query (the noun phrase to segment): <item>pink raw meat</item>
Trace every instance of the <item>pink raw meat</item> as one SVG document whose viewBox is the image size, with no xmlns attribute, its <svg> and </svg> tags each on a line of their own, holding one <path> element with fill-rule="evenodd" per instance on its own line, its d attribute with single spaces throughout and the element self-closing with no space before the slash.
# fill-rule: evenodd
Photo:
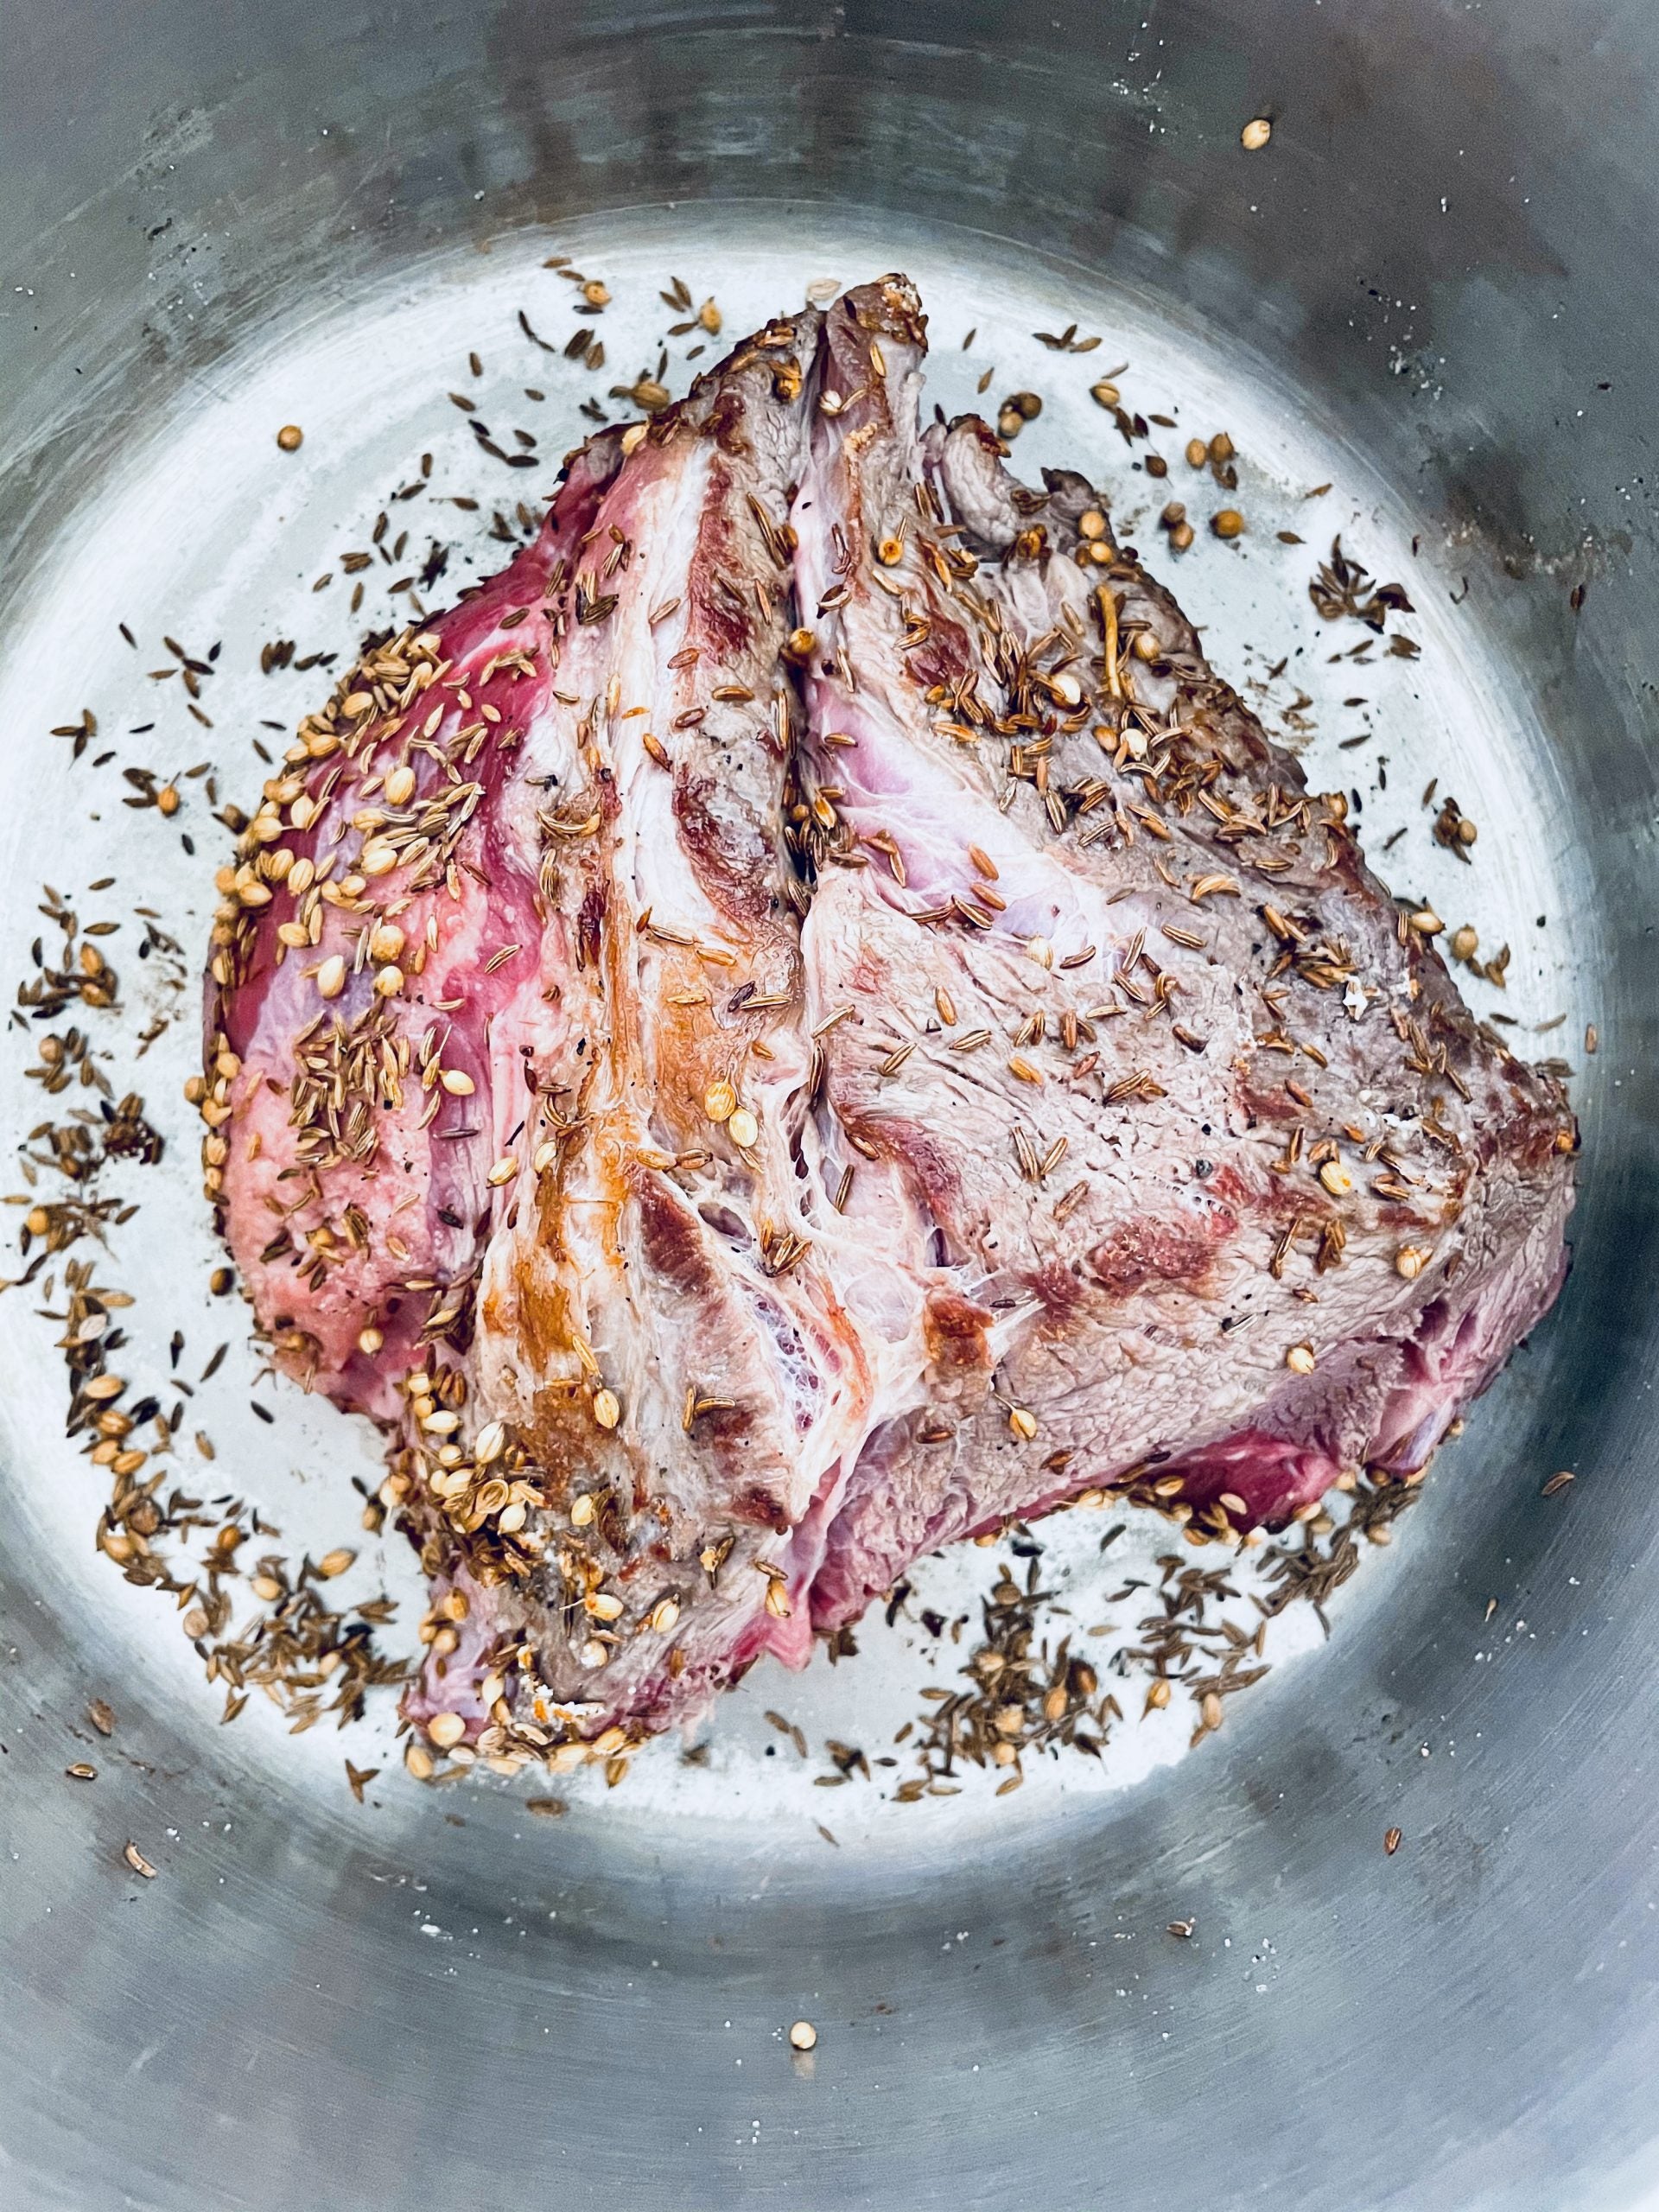
<svg viewBox="0 0 1659 2212">
<path fill-rule="evenodd" d="M 1024 487 L 983 422 L 919 424 L 925 321 L 908 282 L 893 276 L 758 332 L 674 407 L 580 449 L 536 543 L 448 613 L 375 646 L 301 732 L 222 879 L 208 1007 L 207 1181 L 264 1327 L 286 1369 L 387 1430 L 387 1488 L 431 1573 L 441 1634 L 406 1708 L 437 1745 L 512 1765 L 615 1757 L 700 1706 L 766 1650 L 796 1665 L 927 1550 L 1106 1487 L 1188 1510 L 1193 1532 L 1230 1547 L 1363 1467 L 1414 1472 L 1553 1299 L 1563 1277 L 1575 1133 L 1561 1093 L 1470 1017 L 1427 936 L 1366 869 L 1339 798 L 1319 797 L 1207 662 L 1173 600 L 1109 531 L 1104 494 L 1070 471 Z"/>
</svg>

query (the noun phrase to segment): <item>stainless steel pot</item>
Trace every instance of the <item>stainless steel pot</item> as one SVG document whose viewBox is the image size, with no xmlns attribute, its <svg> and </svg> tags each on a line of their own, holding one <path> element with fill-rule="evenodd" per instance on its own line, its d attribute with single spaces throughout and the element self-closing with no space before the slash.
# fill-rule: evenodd
<svg viewBox="0 0 1659 2212">
<path fill-rule="evenodd" d="M 807 1853 L 743 1824 L 537 1827 L 506 1796 L 393 1793 L 375 1823 L 260 1780 L 200 1705 L 160 1690 L 120 1634 L 77 1599 L 41 1540 L 30 1439 L 15 1419 L 0 1499 L 0 2200 L 9 2208 L 378 2208 L 419 2204 L 961 2207 L 1601 2208 L 1659 2202 L 1659 1803 L 1654 1786 L 1656 1208 L 1656 388 L 1659 388 L 1659 16 L 1627 0 L 1468 9 L 1440 0 L 912 1 L 709 0 L 458 0 L 446 10 L 245 0 L 15 0 L 0 84 L 1 594 L 16 612 L 61 532 L 152 416 L 215 382 L 258 331 L 468 241 L 643 202 L 810 203 L 810 220 L 933 222 L 1096 268 L 1270 364 L 1422 518 L 1542 735 L 1521 742 L 1567 910 L 1548 919 L 1586 952 L 1602 1048 L 1579 1081 L 1586 1160 L 1574 1274 L 1560 1308 L 1480 1418 L 1482 1451 L 1433 1488 L 1433 1539 L 1316 1671 L 1180 1767 L 1051 1823 L 1011 1823 L 946 1857 L 925 1824 L 883 1850 Z M 130 1713 L 97 1786 L 66 1784 L 79 1714 L 119 1664 Z M 168 1838 L 162 1879 L 133 1879 L 119 1853 L 133 1834 Z M 821 2031 L 811 2061 L 792 2059 L 778 2030 L 803 2014 Z M 1271 116 L 1271 149 L 1243 156 L 1240 124 Z"/>
</svg>

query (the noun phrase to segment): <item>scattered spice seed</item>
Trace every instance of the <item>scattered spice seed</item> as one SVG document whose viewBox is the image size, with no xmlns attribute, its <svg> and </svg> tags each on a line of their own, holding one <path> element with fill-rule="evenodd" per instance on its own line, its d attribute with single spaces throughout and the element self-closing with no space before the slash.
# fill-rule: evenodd
<svg viewBox="0 0 1659 2212">
<path fill-rule="evenodd" d="M 303 432 L 300 425 L 290 423 L 283 426 L 277 431 L 276 442 L 283 452 L 291 454 L 298 450 L 303 441 Z"/>
<path fill-rule="evenodd" d="M 1373 587 L 1371 576 L 1363 565 L 1344 553 L 1339 535 L 1333 538 L 1331 555 L 1308 586 L 1309 596 L 1322 619 L 1331 621 L 1347 617 L 1358 620 L 1376 633 L 1382 633 L 1389 612 L 1409 613 L 1415 611 L 1402 586 L 1395 582 Z M 1310 499 L 1331 488 L 1325 485 L 1306 495 Z"/>
<path fill-rule="evenodd" d="M 130 1869 L 148 1881 L 156 1878 L 158 1870 L 144 1856 L 132 1840 L 129 1840 L 124 1846 L 123 1857 Z"/>
<path fill-rule="evenodd" d="M 794 2022 L 788 2031 L 790 2044 L 794 2051 L 804 2053 L 814 2049 L 818 2039 L 817 2028 L 809 2021 L 803 2019 Z"/>
<path fill-rule="evenodd" d="M 1397 1852 L 1403 1839 L 1402 1829 L 1396 1826 L 1389 1827 L 1382 1840 L 1385 1854 L 1391 1857 Z"/>
<path fill-rule="evenodd" d="M 1045 1722 L 1052 1722 L 1068 1710 L 1068 1694 L 1064 1684 L 1055 1682 L 1045 1687 L 1039 1686 L 1039 1690 L 1033 1693 L 1034 1704 L 1032 1711 L 1040 1714 Z M 1070 708 L 1080 703 L 1084 690 L 1076 677 L 1071 676 L 1063 669 L 1051 678 L 1045 681 L 1047 696 L 1054 702 Z M 1211 1688 L 1206 1688 L 1200 1692 L 1195 1687 L 1192 1693 L 1198 1699 L 1206 1727 L 1218 1724 L 1222 1710 L 1222 1696 L 1220 1691 Z M 1037 334 L 1053 350 L 1064 349 L 1083 351 L 1098 345 L 1099 340 L 1090 339 L 1074 342 L 1076 327 L 1073 324 L 1062 335 L 1052 336 L 1046 334 Z M 1200 448 L 1204 456 L 1211 465 L 1219 468 L 1228 466 L 1232 449 L 1230 440 L 1226 438 L 1225 434 L 1218 434 L 1217 438 L 1208 446 Z M 751 1115 L 746 1116 L 745 1110 L 735 1104 L 735 1091 L 734 1091 L 734 1105 L 725 1118 L 730 1125 L 734 1139 L 741 1144 L 747 1141 L 747 1134 L 748 1124 L 753 1123 L 755 1118 Z M 1155 646 L 1155 639 L 1141 633 L 1135 621 L 1129 620 L 1125 626 L 1126 649 L 1129 653 L 1139 653 L 1142 658 L 1152 658 L 1141 649 L 1149 643 Z M 1020 414 L 1021 421 L 1031 419 L 1040 410 L 1041 403 L 1034 395 L 1014 394 L 1007 404 Z M 1068 792 L 1063 800 L 1058 796 L 1050 797 L 1049 811 L 1058 830 L 1064 830 L 1068 809 L 1072 803 L 1071 795 Z M 610 296 L 603 285 L 588 283 L 582 280 L 577 279 L 589 304 L 596 308 L 607 302 Z M 620 1408 L 613 1394 L 602 1389 L 592 1394 L 591 1402 L 596 1419 L 601 1419 L 601 1405 L 608 1399 L 610 1406 L 615 1409 L 615 1418 L 620 1420 Z M 263 1595 L 265 1589 L 272 1589 L 280 1592 L 285 1586 L 276 1574 L 262 1573 L 255 1585 L 256 1594 Z M 1375 1536 L 1375 1541 L 1382 1541 L 1387 1535 L 1386 1522 L 1380 1516 L 1373 1525 L 1368 1525 L 1362 1529 L 1363 1535 L 1374 1535 L 1374 1529 L 1382 1532 Z M 1016 1765 L 1016 1770 L 1005 1777 L 1001 1786 L 1003 1790 L 1009 1790 L 1018 1787 L 1022 1777 Z M 650 1618 L 656 1625 L 656 1614 L 670 1607 L 677 1611 L 676 1600 L 664 1599 L 651 1615 L 641 1618 Z M 411 1753 L 424 1758 L 426 1773 L 429 1776 L 433 1770 L 431 1759 L 417 1745 L 410 1747 Z M 1139 416 L 1133 418 L 1138 435 L 1144 438 L 1149 435 L 1144 422 Z M 1010 1427 L 1016 1435 L 1023 1434 L 1023 1431 L 1017 1424 L 1017 1416 L 1021 1409 L 1016 1408 L 1010 1417 Z M 1118 403 L 1116 387 L 1108 383 L 1096 388 L 1097 395 L 1101 391 L 1109 390 L 1112 392 L 1112 404 Z M 1021 410 L 1017 404 L 1023 398 L 1036 400 L 1036 405 L 1028 410 Z M 366 1330 L 363 1332 L 365 1338 L 372 1336 L 377 1339 L 375 1349 L 379 1350 L 381 1341 L 379 1331 Z M 844 1203 L 851 1172 L 849 1168 L 843 1180 L 840 1203 Z M 395 798 L 391 779 L 389 778 L 385 788 L 387 798 L 394 803 L 402 803 Z M 1167 1681 L 1161 1685 L 1163 1696 L 1156 1701 L 1161 1704 L 1167 1703 L 1169 1696 Z M 471 359 L 474 374 L 481 374 L 481 364 L 474 354 Z M 1076 1052 L 1076 1037 L 1067 1037 L 1066 1048 L 1069 1052 Z M 1322 1536 L 1331 1532 L 1332 1523 L 1326 1517 L 1323 1528 L 1317 1532 Z M 443 1080 L 445 1090 L 452 1091 L 452 1095 L 461 1095 L 454 1091 L 446 1077 L 441 1076 L 433 1080 Z M 1023 1557 L 1027 1555 L 1022 1548 L 1025 1541 L 1023 1536 L 1015 1547 L 1017 1554 Z M 1027 1414 L 1025 1418 L 1031 1422 L 1031 1433 L 1034 1435 L 1036 1428 L 1035 1417 Z M 416 1756 L 410 1755 L 408 1760 L 411 1771 L 417 1771 Z M 596 1508 L 588 1515 L 590 1519 L 601 1518 L 601 1509 Z M 1035 1591 L 1036 1568 L 1033 1561 L 1030 1589 Z M 1037 746 L 1033 745 L 1029 749 L 1033 758 L 1042 758 Z M 1103 1491 L 1088 1494 L 1098 1500 L 1104 1500 L 1105 1494 Z M 1009 1757 L 1018 1759 L 1018 1749 L 1009 1745 Z M 1007 1586 L 1017 1599 L 1020 1594 L 1010 1580 Z M 1184 543 L 1190 544 L 1192 539 L 1192 530 L 1187 528 Z M 334 1558 L 335 1554 L 326 1554 L 323 1567 L 318 1571 L 326 1573 L 327 1560 Z M 626 1766 L 626 1758 L 613 1757 L 613 1764 Z M 1154 979 L 1158 979 L 1158 969 L 1148 962 L 1148 966 Z M 683 305 L 689 309 L 690 299 L 690 292 L 685 292 Z M 1183 1924 L 1172 1923 L 1172 1932 L 1178 1932 Z M 716 312 L 713 324 L 704 326 L 712 328 L 718 327 L 718 315 Z M 590 1357 L 589 1364 L 596 1376 L 597 1363 L 592 1361 Z M 118 1383 L 115 1395 L 119 1396 L 124 1386 Z M 845 1776 L 837 1776 L 825 1780 L 845 1781 Z M 448 1448 L 459 1452 L 461 1447 L 458 1442 Z M 356 1771 L 347 1764 L 348 1779 Z M 993 868 L 988 871 L 989 878 L 995 880 L 995 871 Z M 1039 702 L 1044 711 L 1047 711 L 1047 701 Z M 1172 543 L 1179 549 L 1179 543 L 1172 533 Z M 1309 1532 L 1306 1540 L 1309 1546 L 1313 1543 L 1313 1534 Z M 684 1163 L 692 1155 L 682 1155 L 681 1165 Z M 136 1390 L 143 1387 L 142 1382 L 135 1382 L 132 1387 Z M 1149 456 L 1147 464 L 1148 467 L 1157 456 Z M 576 1522 L 576 1515 L 573 1509 L 571 1515 L 572 1523 Z M 1100 536 L 1103 541 L 1105 534 L 1103 521 Z M 1190 1933 L 1192 1923 L 1185 1923 L 1185 1931 Z M 1061 689 L 1068 683 L 1072 688 L 1070 691 Z M 988 1042 L 990 1032 L 982 1033 Z M 1172 887 L 1179 892 L 1180 886 L 1176 882 Z M 704 1154 L 698 1156 L 706 1160 L 709 1155 Z M 1064 1459 L 1065 1454 L 1054 1455 L 1057 1459 Z M 1039 790 L 1043 790 L 1044 786 L 1039 779 Z M 1171 878 L 1166 874 L 1165 881 L 1171 882 Z M 367 1773 L 375 1774 L 379 1770 L 370 1770 Z M 345 1553 L 344 1556 L 348 1561 L 351 1555 Z M 1007 1763 L 999 1758 L 996 1763 L 1000 1764 Z M 877 357 L 876 365 L 879 369 L 881 365 Z M 620 1611 L 620 1600 L 615 1600 L 618 1606 Z M 1218 447 L 1222 449 L 1218 456 L 1216 450 Z M 1237 887 L 1230 884 L 1229 887 L 1236 890 Z M 1202 1040 L 1198 1040 L 1199 1048 L 1202 1049 Z M 1054 813 L 1057 804 L 1059 810 L 1058 814 Z M 787 1612 L 786 1601 L 782 1609 Z M 1150 834 L 1158 834 L 1154 827 Z M 1080 535 L 1087 537 L 1088 533 L 1080 531 Z M 753 1133 L 758 1136 L 758 1124 Z M 1316 1160 L 1319 1156 L 1316 1148 L 1314 1156 Z M 1052 959 L 1044 964 L 1052 965 Z M 1148 1704 L 1153 1702 L 1149 1693 Z M 1070 964 L 1062 961 L 1061 966 Z M 1133 955 L 1129 963 L 1133 967 Z M 1154 418 L 1162 422 L 1165 418 Z M 872 348 L 873 357 L 876 351 Z M 1241 529 L 1243 524 L 1240 518 Z M 226 1287 L 229 1287 L 228 1278 Z"/>
<path fill-rule="evenodd" d="M 1547 1498 L 1555 1496 L 1573 1483 L 1575 1478 L 1573 1471 L 1569 1470 L 1562 1470 L 1551 1476 L 1542 1487 L 1541 1495 Z"/>
<path fill-rule="evenodd" d="M 1240 135 L 1240 142 L 1244 150 L 1251 152 L 1261 150 L 1268 145 L 1271 137 L 1273 126 L 1270 118 L 1257 118 L 1250 120 L 1243 126 Z"/>
</svg>

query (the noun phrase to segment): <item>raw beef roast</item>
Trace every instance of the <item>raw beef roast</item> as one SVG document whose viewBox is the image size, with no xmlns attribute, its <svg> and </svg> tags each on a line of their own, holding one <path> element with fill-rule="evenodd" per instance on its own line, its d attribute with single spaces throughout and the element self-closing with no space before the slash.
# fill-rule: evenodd
<svg viewBox="0 0 1659 2212">
<path fill-rule="evenodd" d="M 621 1756 L 772 1651 L 793 1665 L 933 1547 L 1107 1489 L 1159 1503 L 1220 1546 L 1253 1541 L 1363 1466 L 1411 1473 L 1553 1299 L 1563 1275 L 1575 1131 L 1560 1093 L 1470 1018 L 1433 946 L 1433 918 L 1396 906 L 1364 867 L 1338 797 L 1318 797 L 1206 661 L 1174 601 L 1111 537 L 1103 495 L 1069 471 L 1028 490 L 982 421 L 919 427 L 924 321 L 912 287 L 894 276 L 761 330 L 676 405 L 576 453 L 537 542 L 446 616 L 376 645 L 301 732 L 219 883 L 203 1105 L 208 1188 L 280 1363 L 389 1434 L 386 1487 L 434 1581 L 429 1657 L 407 1708 L 435 1744 L 511 1764 Z"/>
</svg>

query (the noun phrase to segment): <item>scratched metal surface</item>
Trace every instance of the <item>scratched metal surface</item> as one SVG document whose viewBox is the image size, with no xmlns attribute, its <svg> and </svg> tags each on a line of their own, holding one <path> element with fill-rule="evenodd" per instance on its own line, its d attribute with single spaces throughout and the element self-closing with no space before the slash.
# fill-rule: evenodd
<svg viewBox="0 0 1659 2212">
<path fill-rule="evenodd" d="M 246 784 L 246 732 L 305 703 L 252 672 L 264 638 L 425 447 L 437 481 L 493 495 L 444 392 L 479 343 L 493 411 L 546 387 L 531 424 L 555 455 L 583 427 L 574 411 L 654 361 L 665 275 L 721 298 L 729 330 L 798 296 L 805 281 L 904 265 L 923 283 L 947 408 L 1035 385 L 1049 399 L 1020 464 L 1090 454 L 1122 518 L 1154 503 L 1086 395 L 1126 358 L 1125 394 L 1247 456 L 1245 545 L 1200 547 L 1175 576 L 1220 666 L 1316 701 L 1310 773 L 1352 790 L 1385 873 L 1516 949 L 1505 999 L 1481 1010 L 1566 1018 L 1587 1141 L 1576 1268 L 1560 1308 L 1449 1454 L 1386 1559 L 1367 1562 L 1325 1647 L 1288 1661 L 1196 1757 L 1127 1731 L 1100 1775 L 1042 1774 L 1017 1799 L 884 1806 L 767 1760 L 774 1704 L 809 1732 L 876 1739 L 936 1662 L 901 1626 L 849 1668 L 751 1678 L 702 1770 L 640 1761 L 629 1784 L 527 1820 L 517 1795 L 396 1784 L 353 1807 L 339 1780 L 355 1740 L 215 1726 L 216 1706 L 147 1595 L 91 1556 L 94 1478 L 57 1434 L 63 1402 L 49 1332 L 16 1294 L 0 1299 L 0 2200 L 34 2208 L 396 2206 L 469 2193 L 486 2204 L 1633 2207 L 1659 2187 L 1649 2082 L 1657 2056 L 1649 1403 L 1653 1244 L 1654 567 L 1647 395 L 1658 329 L 1648 151 L 1659 32 L 1633 7 L 19 7 L 10 22 L 0 162 L 0 974 L 22 974 L 40 880 L 114 875 L 194 946 L 207 871 L 43 734 L 105 701 L 117 740 L 145 717 L 118 620 L 226 639 L 211 739 L 178 720 L 121 753 L 161 768 L 212 755 Z M 236 1334 L 200 1287 L 208 1255 L 174 1023 L 144 1072 L 170 1141 L 112 1274 L 140 1292 L 137 1333 Z M 253 1363 L 236 1347 L 209 1417 L 224 1459 L 301 1541 L 338 1541 L 339 1493 L 370 1442 L 325 1409 L 277 1399 L 274 1430 L 246 1413 Z M 1407 582 L 1421 662 L 1339 671 L 1303 591 L 1313 547 L 1338 527 L 1377 573 Z M 584 384 L 517 330 L 566 330 L 550 251 L 602 264 L 609 371 Z M 1433 848 L 1420 803 L 1431 775 L 1481 824 L 1476 868 Z M 1091 1560 L 1092 1532 L 1044 1532 L 1081 1608 L 1114 1576 Z M 40 1116 L 15 1046 L 0 1062 L 0 1111 L 20 1133 Z M 1058 364 L 1029 334 L 1078 316 L 1103 352 Z M 94 1694 L 123 1715 L 89 1750 L 79 1717 Z M 821 2031 L 810 2062 L 779 2037 L 806 2015 Z M 129 1835 L 162 1867 L 143 1884 L 120 1861 Z M 1240 124 L 1275 118 L 1270 149 L 1238 149 Z"/>
</svg>

